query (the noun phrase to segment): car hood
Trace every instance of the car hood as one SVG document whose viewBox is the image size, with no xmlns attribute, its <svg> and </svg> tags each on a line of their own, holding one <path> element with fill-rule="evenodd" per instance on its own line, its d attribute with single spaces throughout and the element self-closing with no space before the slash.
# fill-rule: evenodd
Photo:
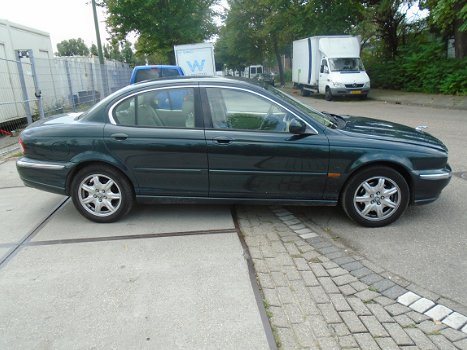
<svg viewBox="0 0 467 350">
<path fill-rule="evenodd" d="M 363 117 L 347 116 L 342 116 L 346 122 L 345 126 L 341 130 L 359 135 L 360 136 L 365 135 L 366 138 L 379 139 L 395 142 L 401 142 L 422 145 L 447 151 L 447 147 L 438 139 L 428 133 L 421 131 L 419 131 L 414 128 L 404 125 L 387 121 Z"/>
</svg>

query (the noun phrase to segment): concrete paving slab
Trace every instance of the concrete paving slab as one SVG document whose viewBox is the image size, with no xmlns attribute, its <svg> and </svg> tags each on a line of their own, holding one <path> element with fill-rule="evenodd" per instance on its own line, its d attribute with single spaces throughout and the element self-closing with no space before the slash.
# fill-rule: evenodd
<svg viewBox="0 0 467 350">
<path fill-rule="evenodd" d="M 80 215 L 70 200 L 61 209 L 59 215 L 54 216 L 42 230 L 34 237 L 32 241 L 59 240 L 103 237 L 133 235 L 158 234 L 178 232 L 203 231 L 226 229 L 235 229 L 229 206 L 178 205 L 147 205 L 136 206 L 128 216 L 117 222 L 108 224 L 97 224 L 88 220 Z"/>
<path fill-rule="evenodd" d="M 0 261 L 2 261 L 5 256 L 9 253 L 12 248 L 6 247 L 0 247 Z"/>
<path fill-rule="evenodd" d="M 242 247 L 235 233 L 218 234 L 70 244 L 32 246 L 24 248 L 0 270 L 0 349 L 20 349 L 43 348 L 66 349 L 263 349 L 269 348 L 249 278 Z"/>
<path fill-rule="evenodd" d="M 15 187 L 24 186 L 17 172 L 16 167 L 16 158 L 12 158 L 4 161 L 0 161 L 0 177 L 1 181 L 0 184 L 0 188 Z"/>
<path fill-rule="evenodd" d="M 13 187 L 11 188 L 0 188 L 0 220 L 1 224 L 0 231 L 0 243 L 13 243 L 18 242 L 35 228 L 44 219 L 50 214 L 52 209 L 58 205 L 66 197 L 49 193 L 26 187 Z"/>
</svg>

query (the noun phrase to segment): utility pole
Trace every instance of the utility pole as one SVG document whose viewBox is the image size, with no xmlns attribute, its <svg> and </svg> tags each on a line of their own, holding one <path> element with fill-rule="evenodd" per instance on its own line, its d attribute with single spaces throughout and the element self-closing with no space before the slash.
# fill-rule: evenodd
<svg viewBox="0 0 467 350">
<path fill-rule="evenodd" d="M 100 66 L 103 88 L 104 92 L 104 96 L 107 96 L 109 94 L 108 87 L 107 74 L 105 66 L 103 53 L 98 22 L 97 12 L 96 8 L 96 4 L 95 0 L 92 0 L 92 4 L 94 20 L 96 34 L 97 44 L 98 54 Z"/>
</svg>

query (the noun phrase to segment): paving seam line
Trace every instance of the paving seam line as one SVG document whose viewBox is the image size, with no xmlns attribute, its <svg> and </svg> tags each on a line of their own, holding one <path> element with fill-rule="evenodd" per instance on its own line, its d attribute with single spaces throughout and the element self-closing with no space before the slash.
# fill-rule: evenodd
<svg viewBox="0 0 467 350">
<path fill-rule="evenodd" d="M 16 244 L 0 259 L 0 269 L 7 264 L 7 262 L 15 256 L 25 245 L 28 242 L 37 235 L 37 234 L 51 219 L 70 199 L 70 197 L 66 197 L 66 198 L 62 200 L 51 210 L 47 216 L 43 219 L 29 232 Z"/>
<path fill-rule="evenodd" d="M 424 297 L 402 286 L 381 274 L 369 268 L 364 266 L 357 260 L 345 253 L 333 243 L 323 238 L 311 229 L 291 212 L 281 207 L 273 207 L 272 211 L 280 220 L 300 237 L 315 248 L 320 253 L 325 256 L 355 277 L 360 281 L 380 293 L 380 294 L 396 301 L 400 304 L 408 307 L 413 310 L 426 316 L 436 322 L 440 322 L 449 327 L 467 334 L 467 316 L 463 314 L 434 301 Z M 360 275 L 363 267 L 371 271 L 362 276 Z M 300 221 L 304 227 L 297 226 L 297 221 Z"/>
<path fill-rule="evenodd" d="M 235 226 L 235 230 L 237 234 L 243 249 L 244 253 L 244 257 L 247 263 L 251 285 L 254 293 L 256 302 L 259 310 L 261 319 L 268 343 L 271 350 L 277 350 L 277 346 L 271 326 L 265 308 L 263 300 L 263 296 L 259 288 L 258 283 L 256 277 L 256 273 L 251 257 L 248 246 L 245 241 L 241 230 L 238 222 L 238 218 L 234 205 L 231 208 L 231 213 Z"/>
</svg>

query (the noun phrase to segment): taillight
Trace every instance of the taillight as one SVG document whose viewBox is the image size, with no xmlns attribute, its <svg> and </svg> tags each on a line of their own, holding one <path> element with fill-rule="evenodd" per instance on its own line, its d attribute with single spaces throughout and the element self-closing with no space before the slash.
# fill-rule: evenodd
<svg viewBox="0 0 467 350">
<path fill-rule="evenodd" d="M 25 154 L 25 146 L 23 141 L 20 137 L 19 139 L 19 143 L 20 149 L 23 155 Z"/>
</svg>

